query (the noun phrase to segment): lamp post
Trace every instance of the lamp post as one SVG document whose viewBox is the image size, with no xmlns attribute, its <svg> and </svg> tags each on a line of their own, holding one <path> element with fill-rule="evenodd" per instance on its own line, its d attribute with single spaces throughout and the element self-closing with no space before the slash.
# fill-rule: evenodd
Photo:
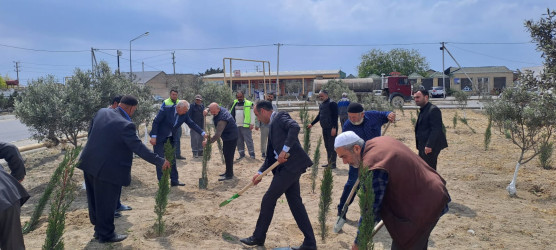
<svg viewBox="0 0 556 250">
<path fill-rule="evenodd" d="M 144 36 L 148 36 L 149 32 L 146 32 L 138 36 L 131 40 L 130 39 L 129 46 L 129 50 L 130 56 L 129 54 L 130 68 L 130 79 L 133 79 L 132 74 L 133 76 L 132 71 L 132 67 L 131 50 L 131 43 L 136 40 Z"/>
</svg>

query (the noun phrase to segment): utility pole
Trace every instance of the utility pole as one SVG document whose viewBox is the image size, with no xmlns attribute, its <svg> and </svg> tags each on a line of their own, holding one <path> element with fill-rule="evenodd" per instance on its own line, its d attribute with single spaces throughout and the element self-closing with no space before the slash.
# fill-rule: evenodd
<svg viewBox="0 0 556 250">
<path fill-rule="evenodd" d="M 142 72 L 144 72 L 144 61 L 142 61 Z"/>
<path fill-rule="evenodd" d="M 277 70 L 276 87 L 276 93 L 277 91 L 276 98 L 276 105 L 278 105 L 278 97 L 281 93 L 281 91 L 279 81 L 279 64 L 280 50 L 280 46 L 284 44 L 282 44 L 278 43 L 274 45 L 277 45 Z"/>
<path fill-rule="evenodd" d="M 120 75 L 120 56 L 122 56 L 122 52 L 119 50 L 117 50 L 117 61 L 118 71 L 118 75 Z"/>
<path fill-rule="evenodd" d="M 173 74 L 175 75 L 176 74 L 175 69 L 175 52 L 176 51 L 172 52 L 172 58 L 173 64 L 172 62 L 173 66 Z"/>
<path fill-rule="evenodd" d="M 443 82 L 443 90 L 444 99 L 446 98 L 446 94 L 447 90 L 445 87 L 445 72 L 444 74 L 445 69 L 444 58 L 444 54 L 445 42 L 441 42 L 442 46 L 440 49 L 441 51 L 442 49 L 442 66 Z"/>
<path fill-rule="evenodd" d="M 16 77 L 16 79 L 19 83 L 19 62 L 14 61 L 15 65 L 15 69 L 17 79 Z"/>
</svg>

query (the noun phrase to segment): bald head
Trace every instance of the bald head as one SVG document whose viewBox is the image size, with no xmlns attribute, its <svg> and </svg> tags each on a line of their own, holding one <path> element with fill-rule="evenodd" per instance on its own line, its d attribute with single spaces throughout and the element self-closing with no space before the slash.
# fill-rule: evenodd
<svg viewBox="0 0 556 250">
<path fill-rule="evenodd" d="M 216 102 L 212 102 L 208 107 L 209 107 L 209 111 L 214 117 L 214 115 L 218 115 L 218 114 L 220 111 L 220 107 Z"/>
</svg>

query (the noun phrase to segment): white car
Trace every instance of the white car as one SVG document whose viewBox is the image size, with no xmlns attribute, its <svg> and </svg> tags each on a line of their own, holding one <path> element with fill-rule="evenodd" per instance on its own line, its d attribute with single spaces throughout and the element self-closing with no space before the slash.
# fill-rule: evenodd
<svg viewBox="0 0 556 250">
<path fill-rule="evenodd" d="M 444 91 L 443 87 L 433 87 L 429 92 L 431 96 L 431 97 L 435 98 L 433 97 L 443 97 L 444 95 Z"/>
</svg>

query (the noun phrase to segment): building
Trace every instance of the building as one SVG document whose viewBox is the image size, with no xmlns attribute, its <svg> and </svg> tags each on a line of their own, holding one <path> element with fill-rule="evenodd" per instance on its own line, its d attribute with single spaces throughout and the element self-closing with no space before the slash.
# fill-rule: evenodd
<svg viewBox="0 0 556 250">
<path fill-rule="evenodd" d="M 463 68 L 451 67 L 446 69 L 444 73 L 448 75 L 452 84 L 449 86 L 453 90 L 458 90 L 469 91 L 474 93 L 493 94 L 498 94 L 504 88 L 513 86 L 514 78 L 514 72 L 503 66 L 489 66 L 485 67 L 461 67 Z"/>
<path fill-rule="evenodd" d="M 231 84 L 232 90 L 236 90 L 240 89 L 252 94 L 256 91 L 274 92 L 283 95 L 291 91 L 286 91 L 286 86 L 296 86 L 299 91 L 292 91 L 297 95 L 304 96 L 313 91 L 313 81 L 317 79 L 342 79 L 346 77 L 346 74 L 340 70 L 325 70 L 303 71 L 285 71 L 279 72 L 280 92 L 276 91 L 276 82 L 277 76 L 276 72 L 272 72 L 268 75 L 264 75 L 263 72 L 254 72 L 242 73 L 236 70 L 233 76 L 226 74 L 226 79 L 224 79 L 224 73 L 213 74 L 204 76 L 203 79 L 206 82 L 214 82 Z"/>
<path fill-rule="evenodd" d="M 163 71 L 145 71 L 143 72 L 134 72 L 133 83 L 144 85 L 149 87 L 153 95 L 165 98 L 168 96 L 171 88 L 180 85 L 180 83 L 187 83 L 194 82 L 197 77 L 193 74 L 167 74 Z M 129 76 L 129 73 L 122 73 L 122 75 Z"/>
</svg>

